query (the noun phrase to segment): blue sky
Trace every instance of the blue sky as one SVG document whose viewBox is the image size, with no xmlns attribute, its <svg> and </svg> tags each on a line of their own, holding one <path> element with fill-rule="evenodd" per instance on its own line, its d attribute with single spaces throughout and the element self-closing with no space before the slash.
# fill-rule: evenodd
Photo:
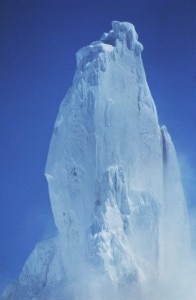
<svg viewBox="0 0 196 300">
<path fill-rule="evenodd" d="M 196 162 L 196 44 L 196 2 L 192 0 L 172 0 L 168 1 L 158 0 L 120 0 L 116 1 L 62 0 L 0 0 L 0 137 L 1 141 L 0 152 L 0 226 L 0 288 L 6 282 L 16 278 L 36 242 L 55 232 L 44 171 L 49 145 L 55 119 L 60 103 L 72 81 L 76 65 L 75 54 L 77 50 L 95 40 L 99 39 L 103 32 L 111 29 L 111 21 L 115 20 L 132 22 L 136 27 L 140 40 L 144 46 L 143 59 L 149 85 L 157 107 L 161 124 L 166 124 L 176 146 L 182 166 L 182 172 L 189 206 L 191 213 L 196 210 L 195 198 L 196 194 L 196 176 L 195 172 Z"/>
</svg>

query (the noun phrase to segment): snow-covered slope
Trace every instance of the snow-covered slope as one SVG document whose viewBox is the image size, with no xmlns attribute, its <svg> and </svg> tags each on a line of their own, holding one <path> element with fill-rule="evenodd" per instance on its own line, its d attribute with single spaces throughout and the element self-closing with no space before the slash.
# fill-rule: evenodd
<svg viewBox="0 0 196 300">
<path fill-rule="evenodd" d="M 20 277 L 20 282 L 17 287 L 8 288 L 5 292 L 5 299 L 20 299 L 7 294 L 19 292 L 27 299 L 112 299 L 130 299 L 132 291 L 137 299 L 144 299 L 143 288 L 153 282 L 173 281 L 183 269 L 185 260 L 188 256 L 189 246 L 188 227 L 185 202 L 175 150 L 170 137 L 165 127 L 160 128 L 155 105 L 148 86 L 141 58 L 142 47 L 134 27 L 131 23 L 113 21 L 111 32 L 103 34 L 101 40 L 81 49 L 77 54 L 77 68 L 72 86 L 61 104 L 55 125 L 48 156 L 46 170 L 50 197 L 54 218 L 59 234 L 55 239 L 38 244 L 26 263 Z"/>
</svg>

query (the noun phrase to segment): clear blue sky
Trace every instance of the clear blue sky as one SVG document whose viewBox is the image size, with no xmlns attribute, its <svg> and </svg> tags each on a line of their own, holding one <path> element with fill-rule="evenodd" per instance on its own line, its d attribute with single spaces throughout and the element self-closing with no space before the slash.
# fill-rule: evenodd
<svg viewBox="0 0 196 300">
<path fill-rule="evenodd" d="M 0 150 L 0 288 L 5 282 L 16 278 L 22 267 L 25 260 L 30 253 L 37 241 L 48 236 L 55 231 L 44 172 L 48 149 L 55 119 L 60 103 L 72 81 L 76 65 L 75 54 L 77 50 L 95 40 L 99 39 L 103 32 L 111 29 L 111 21 L 115 20 L 132 22 L 136 27 L 140 40 L 144 46 L 143 59 L 149 85 L 158 109 L 160 124 L 166 124 L 171 134 L 179 154 L 183 159 L 183 175 L 190 211 L 194 211 L 196 207 L 194 200 L 196 191 L 196 130 L 196 0 L 172 0 L 168 1 L 158 0 L 119 0 L 109 1 L 77 0 L 0 0 Z"/>
</svg>

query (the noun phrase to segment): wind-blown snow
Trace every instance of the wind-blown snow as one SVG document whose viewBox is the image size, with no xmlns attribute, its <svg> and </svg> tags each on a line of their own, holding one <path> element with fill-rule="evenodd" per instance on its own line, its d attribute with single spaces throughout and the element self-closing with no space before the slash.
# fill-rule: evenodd
<svg viewBox="0 0 196 300">
<path fill-rule="evenodd" d="M 186 277 L 191 287 L 190 278 L 193 273 L 189 271 L 190 248 L 188 220 L 186 207 L 175 150 L 166 128 L 159 126 L 156 108 L 148 86 L 141 58 L 142 47 L 134 27 L 131 23 L 113 21 L 111 32 L 103 34 L 101 40 L 79 50 L 77 54 L 77 68 L 72 86 L 61 104 L 55 125 L 47 160 L 46 172 L 53 215 L 59 234 L 56 238 L 38 244 L 25 264 L 17 287 L 7 288 L 3 299 L 120 299 L 173 299 L 194 300 L 192 294 L 187 298 L 189 288 L 184 281 L 185 272 L 190 274 Z"/>
</svg>

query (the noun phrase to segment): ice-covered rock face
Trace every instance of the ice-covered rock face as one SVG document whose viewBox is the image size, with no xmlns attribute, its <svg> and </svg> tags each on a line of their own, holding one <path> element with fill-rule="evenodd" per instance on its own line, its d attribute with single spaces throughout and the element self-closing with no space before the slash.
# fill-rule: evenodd
<svg viewBox="0 0 196 300">
<path fill-rule="evenodd" d="M 170 255 L 164 245 L 171 244 L 174 239 L 179 246 L 186 234 L 184 229 L 186 211 L 175 152 L 170 137 L 164 128 L 160 129 L 155 106 L 147 84 L 141 57 L 142 46 L 138 41 L 138 37 L 133 25 L 129 23 L 113 21 L 111 32 L 104 34 L 100 40 L 80 50 L 77 54 L 77 70 L 71 87 L 61 105 L 56 122 L 48 156 L 46 171 L 54 219 L 59 232 L 62 245 L 63 263 L 68 280 L 79 280 L 81 272 L 85 272 L 87 265 L 101 273 L 105 274 L 111 281 L 117 284 L 122 283 L 140 282 L 153 279 L 162 274 L 166 261 L 171 259 L 173 251 Z M 174 208 L 178 209 L 178 217 L 170 223 L 171 212 Z"/>
<path fill-rule="evenodd" d="M 170 137 L 165 127 L 160 128 L 155 105 L 148 87 L 141 57 L 142 46 L 139 42 L 134 26 L 130 23 L 113 21 L 111 32 L 103 34 L 101 40 L 79 50 L 77 54 L 77 68 L 72 86 L 61 104 L 54 128 L 47 161 L 46 172 L 52 209 L 59 236 L 54 239 L 38 244 L 27 261 L 20 276 L 19 285 L 9 287 L 5 290 L 3 299 L 83 299 L 95 300 L 122 299 L 165 299 L 169 300 L 180 299 L 181 293 L 168 294 L 168 286 L 177 282 L 177 291 L 182 282 L 177 280 L 185 270 L 183 263 L 187 264 L 189 241 L 186 208 L 175 150 Z M 166 286 L 167 295 L 156 288 L 160 282 Z M 149 297 L 144 294 L 145 286 L 153 290 Z"/>
</svg>

